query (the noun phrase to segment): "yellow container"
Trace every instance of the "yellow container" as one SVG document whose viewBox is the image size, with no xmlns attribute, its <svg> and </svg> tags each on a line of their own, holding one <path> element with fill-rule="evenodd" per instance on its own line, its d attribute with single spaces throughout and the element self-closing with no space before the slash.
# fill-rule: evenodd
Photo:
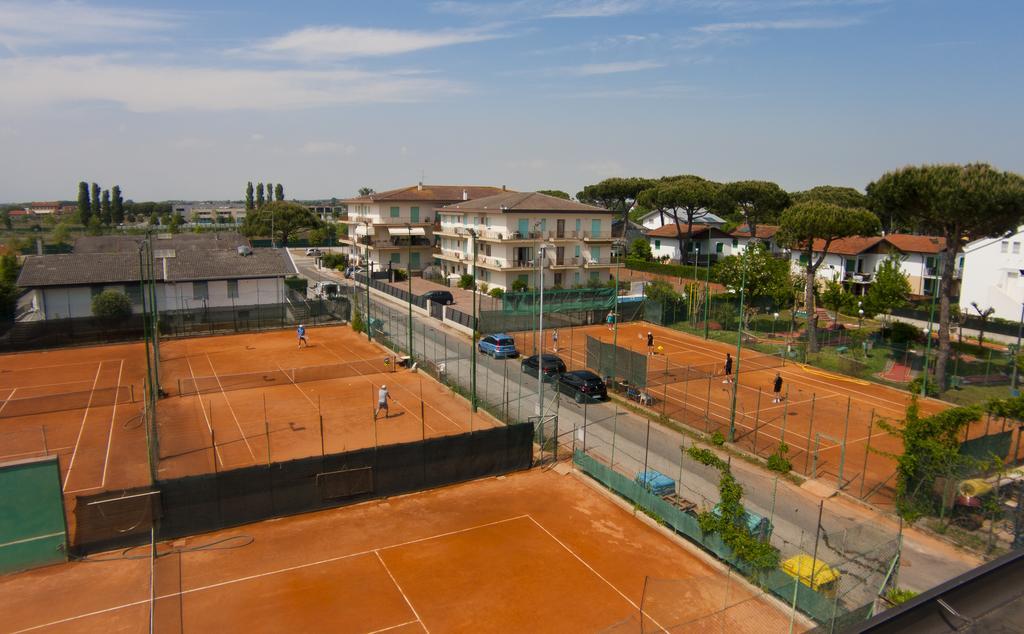
<svg viewBox="0 0 1024 634">
<path fill-rule="evenodd" d="M 828 593 L 834 592 L 841 577 L 841 573 L 820 560 L 816 560 L 805 554 L 801 554 L 784 561 L 781 566 L 782 570 L 787 574 L 797 579 L 803 584 L 816 591 Z"/>
</svg>

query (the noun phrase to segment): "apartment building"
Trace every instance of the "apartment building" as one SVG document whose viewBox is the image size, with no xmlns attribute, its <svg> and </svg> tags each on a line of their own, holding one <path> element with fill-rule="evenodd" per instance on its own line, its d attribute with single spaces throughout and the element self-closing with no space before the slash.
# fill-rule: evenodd
<svg viewBox="0 0 1024 634">
<path fill-rule="evenodd" d="M 965 245 L 963 258 L 963 281 L 960 297 L 960 308 L 966 314 L 976 314 L 972 302 L 984 310 L 990 307 L 995 310 L 994 317 L 1015 321 L 1020 320 L 1021 308 L 1024 303 L 1024 284 L 1022 280 L 1024 268 L 1024 226 L 1020 226 L 1014 233 L 999 237 L 978 239 Z"/>
<path fill-rule="evenodd" d="M 605 283 L 618 265 L 613 262 L 612 249 L 615 239 L 612 233 L 613 212 L 601 208 L 533 192 L 524 193 L 502 192 L 495 195 L 451 204 L 439 209 L 438 248 L 434 255 L 445 273 L 453 277 L 468 273 L 492 287 L 510 290 L 516 281 L 538 288 L 541 264 L 544 270 L 543 284 L 545 288 L 566 288 Z M 540 261 L 542 246 L 544 261 Z M 477 257 L 473 259 L 474 245 Z"/>
<path fill-rule="evenodd" d="M 374 271 L 390 267 L 419 271 L 434 261 L 434 241 L 436 210 L 447 205 L 509 192 L 500 187 L 451 185 L 427 185 L 419 184 L 341 201 L 347 206 L 347 217 L 339 222 L 347 225 L 347 237 L 338 240 L 346 254 L 354 261 L 364 265 L 372 265 Z"/>
</svg>

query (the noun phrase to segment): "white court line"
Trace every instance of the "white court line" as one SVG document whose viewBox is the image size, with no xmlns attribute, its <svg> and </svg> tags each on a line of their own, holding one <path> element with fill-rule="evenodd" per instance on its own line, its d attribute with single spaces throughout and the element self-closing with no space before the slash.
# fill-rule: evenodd
<svg viewBox="0 0 1024 634">
<path fill-rule="evenodd" d="M 62 487 L 62 491 L 66 491 L 67 484 L 70 477 L 79 445 L 84 431 L 84 427 L 91 405 L 96 386 L 101 372 L 104 361 L 100 361 L 98 365 L 96 374 L 94 378 L 92 389 L 83 415 L 78 436 L 75 444 Z"/>
<path fill-rule="evenodd" d="M 530 515 L 526 515 L 536 526 L 542 530 L 595 575 L 610 587 L 632 606 L 641 612 L 641 619 L 645 614 L 659 628 L 663 631 L 668 632 L 669 630 L 662 625 L 650 615 L 643 612 L 642 608 L 635 603 L 613 584 L 598 572 L 589 564 Z"/>
<path fill-rule="evenodd" d="M 376 557 L 395 586 L 399 591 L 407 605 L 410 609 L 416 618 L 416 620 L 427 634 L 429 634 L 429 629 L 426 627 L 421 618 L 402 588 L 389 569 L 381 556 L 379 551 L 375 550 L 374 553 Z"/>
<path fill-rule="evenodd" d="M 16 387 L 14 388 L 9 388 L 12 390 L 11 392 L 4 401 L 2 405 L 0 405 L 0 414 L 1 414 L 14 395 L 18 388 Z M 8 388 L 3 388 L 6 389 Z"/>
<path fill-rule="evenodd" d="M 19 458 L 25 456 L 34 456 L 42 453 L 42 450 L 36 450 L 32 451 L 20 452 L 10 454 L 0 455 L 0 462 Z M 60 455 L 61 452 L 65 452 L 70 449 L 72 449 L 72 446 L 64 446 L 66 447 L 47 448 L 45 456 L 54 455 Z"/>
<path fill-rule="evenodd" d="M 231 405 L 225 390 L 208 354 L 205 354 L 212 372 L 217 381 L 233 419 L 234 420 L 242 438 L 246 445 L 252 458 L 254 465 L 257 461 L 254 452 L 249 442 L 246 434 L 242 428 L 234 411 Z"/>
<path fill-rule="evenodd" d="M 211 440 L 215 441 L 214 434 L 211 421 L 207 415 L 206 409 L 202 399 L 201 393 L 197 385 L 196 393 L 203 416 L 211 436 Z M 195 375 L 188 356 L 186 354 L 185 358 L 193 381 L 193 385 L 196 385 L 196 379 Z M 215 459 L 220 461 L 221 466 L 225 466 L 225 463 L 214 441 Z"/>
<path fill-rule="evenodd" d="M 433 432 L 439 431 L 432 426 L 426 423 L 425 420 L 392 396 L 392 399 L 400 406 L 412 415 Z M 441 411 L 424 400 L 423 405 L 427 408 L 438 413 L 454 425 L 456 429 L 462 430 L 462 426 Z M 345 363 L 345 359 L 338 354 L 325 344 L 322 344 L 327 350 L 341 361 Z M 418 397 L 411 389 L 399 384 L 393 384 L 410 393 L 414 400 Z M 370 377 L 371 375 L 360 373 L 360 376 L 367 379 L 372 386 L 376 386 Z M 354 354 L 360 361 L 372 361 L 372 359 L 366 359 Z"/>
<path fill-rule="evenodd" d="M 438 534 L 381 547 L 287 567 L 185 590 L 156 597 L 156 600 L 176 598 L 182 595 L 194 593 L 270 576 L 372 554 L 378 551 L 392 549 L 468 532 L 479 529 L 523 519 L 528 519 L 530 515 L 524 514 Z M 96 615 L 110 612 L 143 604 L 150 604 L 150 598 L 128 603 L 100 610 L 65 618 L 19 630 L 12 634 L 17 634 L 49 627 Z"/>
<path fill-rule="evenodd" d="M 104 462 L 103 473 L 101 481 L 101 487 L 105 487 L 106 480 L 111 450 L 117 407 L 119 399 L 120 388 L 124 362 L 122 358 L 119 369 L 114 402 L 108 434 L 108 440 Z"/>
<path fill-rule="evenodd" d="M 422 627 L 422 622 L 415 620 L 411 620 L 405 622 L 383 628 L 369 632 L 368 634 L 378 634 L 389 631 L 415 623 L 419 623 Z"/>
</svg>

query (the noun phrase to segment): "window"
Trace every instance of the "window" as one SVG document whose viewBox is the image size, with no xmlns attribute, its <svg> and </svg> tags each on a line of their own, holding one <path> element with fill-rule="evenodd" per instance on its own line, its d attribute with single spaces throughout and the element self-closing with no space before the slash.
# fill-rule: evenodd
<svg viewBox="0 0 1024 634">
<path fill-rule="evenodd" d="M 931 295 L 933 292 L 934 282 L 934 278 L 925 278 L 923 286 L 923 293 L 926 295 Z"/>
<path fill-rule="evenodd" d="M 578 286 L 581 282 L 581 276 L 579 271 L 575 271 L 577 272 L 574 272 L 574 284 Z"/>
<path fill-rule="evenodd" d="M 660 249 L 661 247 L 660 239 L 656 239 L 654 242 L 654 248 L 656 249 Z"/>
<path fill-rule="evenodd" d="M 575 222 L 575 227 L 576 235 L 579 236 L 579 232 L 581 231 L 581 219 L 576 219 Z"/>
<path fill-rule="evenodd" d="M 1002 241 L 1001 244 L 1001 253 L 1008 253 L 1009 243 L 1008 241 Z"/>
<path fill-rule="evenodd" d="M 410 212 L 411 223 L 419 223 L 419 211 L 420 211 L 419 207 L 411 207 Z"/>
<path fill-rule="evenodd" d="M 1012 253 L 1015 254 L 1019 254 L 1020 252 L 1020 242 L 1015 240 L 1012 244 Z"/>
<path fill-rule="evenodd" d="M 540 229 L 541 234 L 545 234 L 546 232 L 546 219 L 541 219 L 540 222 Z"/>
<path fill-rule="evenodd" d="M 529 276 L 526 274 L 521 274 L 517 276 L 517 281 L 518 281 L 529 284 Z"/>
<path fill-rule="evenodd" d="M 807 254 L 803 253 L 799 255 L 799 262 L 800 264 L 805 266 L 808 264 L 809 260 Z"/>
<path fill-rule="evenodd" d="M 396 206 L 392 207 L 390 207 L 390 217 L 393 218 L 399 218 L 400 214 L 400 208 Z"/>
<path fill-rule="evenodd" d="M 716 242 L 715 245 L 715 250 L 716 254 L 721 254 L 725 251 L 723 250 L 724 244 L 721 242 Z"/>
<path fill-rule="evenodd" d="M 856 259 L 845 259 L 845 268 L 846 272 L 851 273 L 856 272 Z"/>
<path fill-rule="evenodd" d="M 228 298 L 235 299 L 239 298 L 239 284 L 237 280 L 227 280 L 227 292 Z"/>
<path fill-rule="evenodd" d="M 591 271 L 589 275 L 589 281 L 592 282 L 599 282 L 600 280 L 599 276 L 599 272 L 595 271 Z"/>
<path fill-rule="evenodd" d="M 203 281 L 192 282 L 193 298 L 195 300 L 209 300 L 208 282 Z"/>
<path fill-rule="evenodd" d="M 410 254 L 410 268 L 416 269 L 420 268 L 420 258 L 421 254 L 418 252 L 414 252 Z"/>
<path fill-rule="evenodd" d="M 731 242 L 731 246 L 736 249 L 739 245 L 738 240 L 737 238 L 733 238 Z"/>
<path fill-rule="evenodd" d="M 591 220 L 591 237 L 601 237 L 601 220 Z"/>
<path fill-rule="evenodd" d="M 390 254 L 390 263 L 395 264 L 401 264 L 401 253 L 395 252 Z"/>
<path fill-rule="evenodd" d="M 529 223 L 528 219 L 519 219 L 517 222 L 517 231 L 521 237 L 526 237 L 529 232 Z"/>
<path fill-rule="evenodd" d="M 957 268 L 959 269 L 963 269 L 964 263 L 964 256 L 960 256 L 958 260 L 958 263 Z"/>
<path fill-rule="evenodd" d="M 600 260 L 600 247 L 591 247 L 591 260 L 599 262 Z"/>
<path fill-rule="evenodd" d="M 577 259 L 581 256 L 581 246 L 577 244 L 574 248 L 574 254 Z"/>
</svg>

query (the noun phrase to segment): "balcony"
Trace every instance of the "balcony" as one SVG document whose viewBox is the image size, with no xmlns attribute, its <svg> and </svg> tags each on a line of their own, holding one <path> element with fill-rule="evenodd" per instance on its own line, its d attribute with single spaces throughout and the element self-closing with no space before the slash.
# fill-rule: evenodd
<svg viewBox="0 0 1024 634">
<path fill-rule="evenodd" d="M 586 242 L 610 242 L 615 239 L 612 235 L 611 230 L 607 231 L 594 232 L 588 231 L 583 231 L 581 237 Z"/>
<path fill-rule="evenodd" d="M 844 274 L 843 281 L 854 284 L 870 284 L 872 281 L 872 274 L 866 273 L 852 273 L 848 272 Z"/>
<path fill-rule="evenodd" d="M 465 262 L 470 258 L 461 252 L 442 249 L 443 250 L 435 251 L 434 256 L 440 259 L 457 262 Z"/>
<path fill-rule="evenodd" d="M 613 260 L 611 257 L 602 257 L 600 258 L 593 258 L 585 259 L 584 264 L 584 268 L 595 268 L 620 267 L 622 264 Z"/>
<path fill-rule="evenodd" d="M 553 269 L 566 268 L 576 268 L 582 265 L 584 260 L 582 257 L 570 256 L 548 261 L 547 266 Z"/>
<path fill-rule="evenodd" d="M 384 226 L 401 226 L 410 225 L 416 227 L 425 227 L 434 225 L 432 216 L 421 217 L 418 221 L 414 222 L 406 218 L 400 218 L 383 217 L 360 215 L 347 215 L 346 222 Z"/>
</svg>

